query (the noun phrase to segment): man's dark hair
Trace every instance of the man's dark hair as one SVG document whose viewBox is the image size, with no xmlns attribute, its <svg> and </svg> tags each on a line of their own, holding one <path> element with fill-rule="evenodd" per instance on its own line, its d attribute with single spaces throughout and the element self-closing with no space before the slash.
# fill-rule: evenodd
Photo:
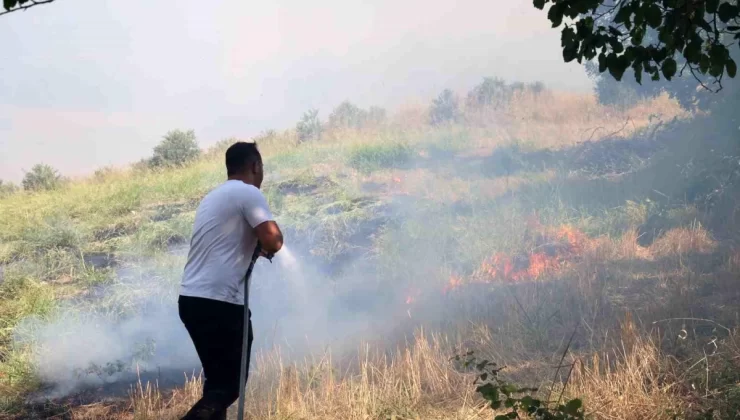
<svg viewBox="0 0 740 420">
<path fill-rule="evenodd" d="M 225 160 L 228 176 L 236 175 L 244 171 L 252 164 L 262 161 L 261 155 L 257 147 L 256 141 L 252 143 L 244 142 L 237 142 L 230 146 L 225 153 Z"/>
</svg>

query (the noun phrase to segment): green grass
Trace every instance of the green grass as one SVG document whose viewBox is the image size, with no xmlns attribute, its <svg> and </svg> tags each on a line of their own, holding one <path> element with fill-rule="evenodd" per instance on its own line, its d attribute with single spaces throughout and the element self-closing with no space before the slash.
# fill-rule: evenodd
<svg viewBox="0 0 740 420">
<path fill-rule="evenodd" d="M 449 274 L 468 275 L 494 252 L 518 253 L 532 248 L 532 239 L 523 235 L 533 215 L 545 225 L 571 224 L 593 236 L 606 235 L 616 238 L 657 214 L 664 215 L 675 226 L 685 226 L 706 215 L 691 205 L 647 201 L 652 188 L 632 182 L 641 177 L 582 179 L 568 171 L 573 168 L 524 166 L 500 195 L 486 193 L 505 184 L 502 176 L 460 166 L 469 162 L 450 158 L 483 144 L 494 131 L 461 125 L 437 128 L 389 128 L 370 133 L 352 133 L 350 138 L 332 138 L 299 144 L 289 135 L 273 137 L 263 146 L 267 173 L 264 192 L 289 241 L 303 242 L 319 262 L 330 262 L 362 246 L 365 257 L 375 263 L 379 288 L 393 291 L 408 285 L 448 281 Z M 71 183 L 58 191 L 13 194 L 0 199 L 0 264 L 4 279 L 0 284 L 0 393 L 7 399 L 0 402 L 0 414 L 36 385 L 29 349 L 12 345 L 11 337 L 19 324 L 28 317 L 50 318 L 69 295 L 102 285 L 116 291 L 103 299 L 79 304 L 116 317 L 138 310 L 134 303 L 144 298 L 174 300 L 185 256 L 172 254 L 173 247 L 187 246 L 199 198 L 225 179 L 221 154 L 213 152 L 186 167 L 163 170 L 106 171 L 91 179 Z M 504 159 L 519 159 L 525 154 L 539 149 L 536 142 L 501 141 L 498 150 Z M 120 267 L 96 267 L 85 263 L 85 256 L 95 253 L 114 253 Z M 381 194 L 361 192 L 365 180 L 387 180 Z M 445 189 L 456 193 L 453 201 L 434 196 Z M 346 290 L 369 286 L 351 283 L 353 277 L 340 286 Z M 428 158 L 429 165 L 412 166 L 417 155 Z M 400 173 L 411 186 L 391 181 Z M 392 204 L 392 216 L 387 221 L 382 213 Z M 736 402 L 737 392 L 729 389 L 726 398 Z M 393 412 L 402 412 L 409 407 L 393 407 Z"/>
<path fill-rule="evenodd" d="M 377 144 L 368 144 L 356 145 L 350 149 L 347 160 L 349 166 L 363 172 L 371 172 L 386 168 L 395 168 L 403 166 L 411 160 L 412 154 L 412 150 L 408 145 L 401 143 L 381 143 Z"/>
</svg>

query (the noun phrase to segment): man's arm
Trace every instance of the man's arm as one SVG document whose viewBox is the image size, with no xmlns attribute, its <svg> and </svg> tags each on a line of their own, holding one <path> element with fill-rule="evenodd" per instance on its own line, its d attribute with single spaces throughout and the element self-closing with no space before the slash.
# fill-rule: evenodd
<svg viewBox="0 0 740 420">
<path fill-rule="evenodd" d="M 282 248 L 283 242 L 283 235 L 277 223 L 273 221 L 265 221 L 254 228 L 257 237 L 260 243 L 263 253 L 267 255 L 272 255 L 278 252 Z"/>
</svg>

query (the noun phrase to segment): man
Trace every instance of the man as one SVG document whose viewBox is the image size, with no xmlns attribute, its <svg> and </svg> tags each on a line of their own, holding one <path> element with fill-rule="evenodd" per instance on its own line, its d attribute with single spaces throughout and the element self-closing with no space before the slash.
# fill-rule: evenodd
<svg viewBox="0 0 740 420">
<path fill-rule="evenodd" d="M 202 365 L 205 379 L 202 397 L 182 419 L 226 419 L 227 408 L 239 397 L 241 357 L 244 322 L 244 279 L 258 240 L 261 247 L 261 256 L 270 258 L 282 248 L 283 235 L 273 219 L 266 200 L 259 188 L 263 180 L 263 168 L 261 156 L 255 143 L 238 142 L 229 147 L 225 155 L 228 180 L 206 195 L 197 208 L 188 257 L 184 270 L 179 299 L 179 314 L 193 342 Z M 248 356 L 253 342 L 250 311 L 250 334 L 248 338 Z"/>
</svg>

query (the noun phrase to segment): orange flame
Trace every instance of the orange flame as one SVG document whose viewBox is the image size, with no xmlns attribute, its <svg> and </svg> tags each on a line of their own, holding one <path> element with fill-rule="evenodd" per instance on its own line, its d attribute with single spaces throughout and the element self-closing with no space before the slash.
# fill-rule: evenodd
<svg viewBox="0 0 740 420">
<path fill-rule="evenodd" d="M 408 293 L 405 301 L 407 305 L 410 305 L 415 302 L 417 298 L 420 294 L 420 290 L 413 288 L 415 289 L 411 289 Z"/>
<path fill-rule="evenodd" d="M 498 281 L 507 282 L 516 282 L 536 279 L 542 276 L 556 271 L 575 257 L 582 253 L 589 239 L 584 233 L 569 225 L 554 227 L 543 226 L 534 215 L 527 220 L 528 233 L 534 235 L 535 242 L 540 244 L 532 252 L 512 256 L 498 252 L 483 261 L 475 277 L 484 282 Z"/>
<path fill-rule="evenodd" d="M 450 291 L 455 289 L 461 285 L 462 283 L 462 278 L 453 274 L 453 275 L 450 276 L 447 286 L 446 284 L 443 290 L 443 293 L 446 294 Z"/>
</svg>

